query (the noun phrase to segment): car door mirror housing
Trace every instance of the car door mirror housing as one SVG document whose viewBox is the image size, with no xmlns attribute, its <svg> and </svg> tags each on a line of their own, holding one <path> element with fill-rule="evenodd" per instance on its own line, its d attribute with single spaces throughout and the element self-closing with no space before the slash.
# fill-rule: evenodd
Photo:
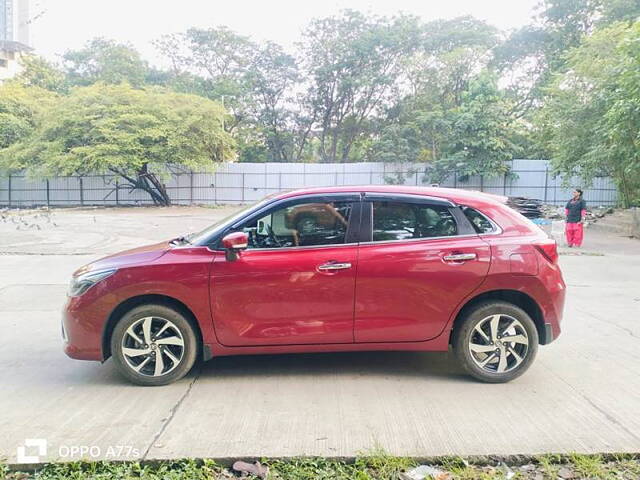
<svg viewBox="0 0 640 480">
<path fill-rule="evenodd" d="M 237 259 L 240 251 L 247 248 L 249 239 L 248 234 L 244 232 L 234 232 L 228 234 L 224 236 L 221 242 L 226 251 L 226 257 L 228 261 L 233 261 Z"/>
</svg>

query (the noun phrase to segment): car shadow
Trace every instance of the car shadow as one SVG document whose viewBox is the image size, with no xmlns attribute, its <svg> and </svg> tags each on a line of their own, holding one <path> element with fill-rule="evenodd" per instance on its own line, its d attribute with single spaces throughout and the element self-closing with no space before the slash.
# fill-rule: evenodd
<svg viewBox="0 0 640 480">
<path fill-rule="evenodd" d="M 197 377 L 201 380 L 213 381 L 217 378 L 240 378 L 288 376 L 320 377 L 327 376 L 356 378 L 391 377 L 418 378 L 452 382 L 476 383 L 458 365 L 452 352 L 398 352 L 372 351 L 367 352 L 312 353 L 294 354 L 240 355 L 216 357 L 195 367 L 181 382 L 191 382 Z M 111 358 L 110 359 L 102 365 L 96 362 L 78 362 L 70 360 L 63 365 L 70 368 L 57 368 L 55 374 L 48 373 L 46 383 L 94 387 L 114 386 L 138 388 L 119 375 Z"/>
<path fill-rule="evenodd" d="M 301 376 L 332 375 L 337 376 L 384 377 L 393 376 L 448 379 L 454 381 L 472 381 L 457 364 L 452 353 L 448 352 L 396 352 L 376 351 L 366 352 L 315 353 L 296 354 L 252 355 L 216 357 L 200 365 L 200 375 L 204 378 L 227 377 L 286 376 L 297 375 Z"/>
</svg>

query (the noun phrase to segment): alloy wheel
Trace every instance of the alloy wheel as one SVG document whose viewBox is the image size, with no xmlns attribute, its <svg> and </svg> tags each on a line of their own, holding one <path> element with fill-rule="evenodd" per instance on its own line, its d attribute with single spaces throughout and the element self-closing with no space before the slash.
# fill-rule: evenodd
<svg viewBox="0 0 640 480">
<path fill-rule="evenodd" d="M 147 316 L 136 321 L 125 331 L 122 341 L 122 354 L 128 366 L 136 372 L 145 376 L 156 377 L 168 374 L 180 364 L 185 352 L 185 344 L 183 336 L 179 328 L 172 322 L 164 318 L 153 316 Z"/>
<path fill-rule="evenodd" d="M 529 348 L 529 340 L 526 330 L 520 321 L 508 315 L 502 314 L 494 314 L 483 319 L 477 323 L 470 335 L 468 347 L 474 363 L 484 371 L 502 374 L 513 370 L 519 366 L 527 356 Z"/>
</svg>

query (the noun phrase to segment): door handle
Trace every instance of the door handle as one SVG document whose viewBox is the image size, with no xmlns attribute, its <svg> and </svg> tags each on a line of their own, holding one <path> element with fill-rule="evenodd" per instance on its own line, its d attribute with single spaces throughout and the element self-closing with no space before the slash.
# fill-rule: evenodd
<svg viewBox="0 0 640 480">
<path fill-rule="evenodd" d="M 458 262 L 471 260 L 475 260 L 478 256 L 474 253 L 458 253 L 456 254 L 446 255 L 442 258 L 446 261 L 451 262 Z"/>
<path fill-rule="evenodd" d="M 345 263 L 328 262 L 319 266 L 318 265 L 318 270 L 323 271 L 333 271 L 338 270 L 347 269 L 351 268 L 352 264 L 347 262 Z"/>
</svg>

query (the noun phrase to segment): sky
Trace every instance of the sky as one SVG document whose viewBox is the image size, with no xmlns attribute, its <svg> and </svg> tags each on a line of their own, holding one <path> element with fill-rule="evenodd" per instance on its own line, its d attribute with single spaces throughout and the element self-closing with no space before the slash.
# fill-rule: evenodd
<svg viewBox="0 0 640 480">
<path fill-rule="evenodd" d="M 249 36 L 258 41 L 273 40 L 291 51 L 300 37 L 300 33 L 311 19 L 331 15 L 348 8 L 379 15 L 393 15 L 401 12 L 417 15 L 426 21 L 470 14 L 504 30 L 514 29 L 530 22 L 538 0 L 289 0 L 90 0 L 31 0 L 31 42 L 37 53 L 55 61 L 65 50 L 81 48 L 89 39 L 100 36 L 130 43 L 141 52 L 144 58 L 155 64 L 162 62 L 151 42 L 164 34 L 183 31 L 192 26 L 205 27 L 224 25 L 241 34 Z"/>
</svg>

